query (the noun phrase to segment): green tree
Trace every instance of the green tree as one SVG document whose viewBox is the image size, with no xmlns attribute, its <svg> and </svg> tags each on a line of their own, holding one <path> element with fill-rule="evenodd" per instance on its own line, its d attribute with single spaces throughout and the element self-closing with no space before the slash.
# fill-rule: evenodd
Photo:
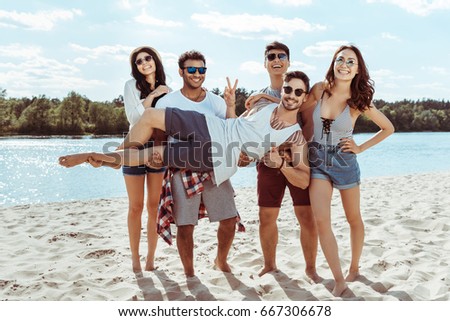
<svg viewBox="0 0 450 321">
<path fill-rule="evenodd" d="M 48 134 L 53 132 L 54 128 L 51 121 L 53 117 L 50 117 L 50 110 L 54 107 L 50 100 L 44 96 L 40 96 L 38 97 L 34 97 L 31 103 L 21 114 L 19 121 L 19 132 L 26 134 Z"/>
<path fill-rule="evenodd" d="M 72 134 L 83 134 L 85 114 L 86 100 L 78 94 L 73 91 L 68 94 L 67 98 L 64 98 L 60 106 L 59 113 L 59 122 L 58 127 L 61 133 Z"/>
</svg>

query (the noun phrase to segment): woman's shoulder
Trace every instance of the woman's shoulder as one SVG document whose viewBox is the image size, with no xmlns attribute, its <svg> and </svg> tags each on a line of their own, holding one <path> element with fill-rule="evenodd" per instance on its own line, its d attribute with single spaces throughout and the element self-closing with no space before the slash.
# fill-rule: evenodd
<svg viewBox="0 0 450 321">
<path fill-rule="evenodd" d="M 136 88 L 136 80 L 133 78 L 130 79 L 126 81 L 124 86 L 127 87 Z"/>
<path fill-rule="evenodd" d="M 311 89 L 311 94 L 315 95 L 316 97 L 318 93 L 319 98 L 321 96 L 323 91 L 325 90 L 326 86 L 324 81 L 320 81 L 320 82 L 315 83 Z"/>
</svg>

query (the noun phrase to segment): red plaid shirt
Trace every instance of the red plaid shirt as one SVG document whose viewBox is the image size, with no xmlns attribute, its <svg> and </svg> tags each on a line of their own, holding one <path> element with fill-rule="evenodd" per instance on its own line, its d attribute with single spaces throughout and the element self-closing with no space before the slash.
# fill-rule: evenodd
<svg viewBox="0 0 450 321">
<path fill-rule="evenodd" d="M 170 245 L 172 245 L 172 236 L 170 224 L 174 223 L 173 214 L 173 199 L 171 185 L 171 180 L 174 173 L 174 169 L 168 168 L 165 173 L 162 185 L 162 189 L 160 198 L 160 202 L 158 210 L 157 227 L 157 233 L 162 237 L 164 241 Z M 202 193 L 204 189 L 203 182 L 212 178 L 209 172 L 194 172 L 190 170 L 182 169 L 181 172 L 181 177 L 188 196 L 189 197 Z M 202 201 L 199 208 L 198 219 L 207 217 L 207 211 L 205 206 Z M 239 213 L 237 213 L 236 222 L 239 231 L 245 231 L 245 228 L 240 219 Z"/>
</svg>

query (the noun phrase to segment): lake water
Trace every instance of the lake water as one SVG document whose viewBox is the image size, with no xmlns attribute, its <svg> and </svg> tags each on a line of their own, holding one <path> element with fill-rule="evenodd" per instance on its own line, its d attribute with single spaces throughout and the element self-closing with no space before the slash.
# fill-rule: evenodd
<svg viewBox="0 0 450 321">
<path fill-rule="evenodd" d="M 18 138 L 0 138 L 0 206 L 12 206 L 22 204 L 31 204 L 62 201 L 103 198 L 122 197 L 126 196 L 126 192 L 121 171 L 108 168 L 93 169 L 88 164 L 68 169 L 59 166 L 57 160 L 60 155 L 80 152 L 113 150 L 122 138 L 108 138 L 94 139 L 87 137 L 79 139 L 51 138 L 40 139 Z M 450 133 L 396 133 L 383 142 L 363 153 L 358 155 L 358 160 L 361 168 L 362 178 L 445 171 L 450 170 Z M 239 169 L 238 173 L 232 178 L 234 188 L 256 186 L 256 173 L 254 167 Z M 358 144 L 369 138 L 373 134 L 357 134 L 354 138 Z"/>
</svg>

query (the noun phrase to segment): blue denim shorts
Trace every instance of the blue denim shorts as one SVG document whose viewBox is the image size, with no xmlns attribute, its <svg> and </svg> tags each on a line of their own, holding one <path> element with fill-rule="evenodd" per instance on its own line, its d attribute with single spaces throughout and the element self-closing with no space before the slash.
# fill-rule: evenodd
<svg viewBox="0 0 450 321">
<path fill-rule="evenodd" d="M 133 166 L 129 166 L 123 165 L 122 167 L 122 171 L 123 175 L 138 176 L 143 176 L 149 173 L 160 173 L 165 172 L 166 167 L 163 167 L 158 169 L 154 169 L 149 167 L 145 165 Z M 148 141 L 143 147 L 138 149 L 148 148 L 153 146 L 153 141 Z"/>
<path fill-rule="evenodd" d="M 311 178 L 328 180 L 332 183 L 334 187 L 340 190 L 349 189 L 359 185 L 360 183 L 360 169 L 357 160 L 356 154 L 342 151 L 339 146 L 328 146 L 313 142 L 309 144 L 309 160 L 311 171 Z"/>
</svg>

